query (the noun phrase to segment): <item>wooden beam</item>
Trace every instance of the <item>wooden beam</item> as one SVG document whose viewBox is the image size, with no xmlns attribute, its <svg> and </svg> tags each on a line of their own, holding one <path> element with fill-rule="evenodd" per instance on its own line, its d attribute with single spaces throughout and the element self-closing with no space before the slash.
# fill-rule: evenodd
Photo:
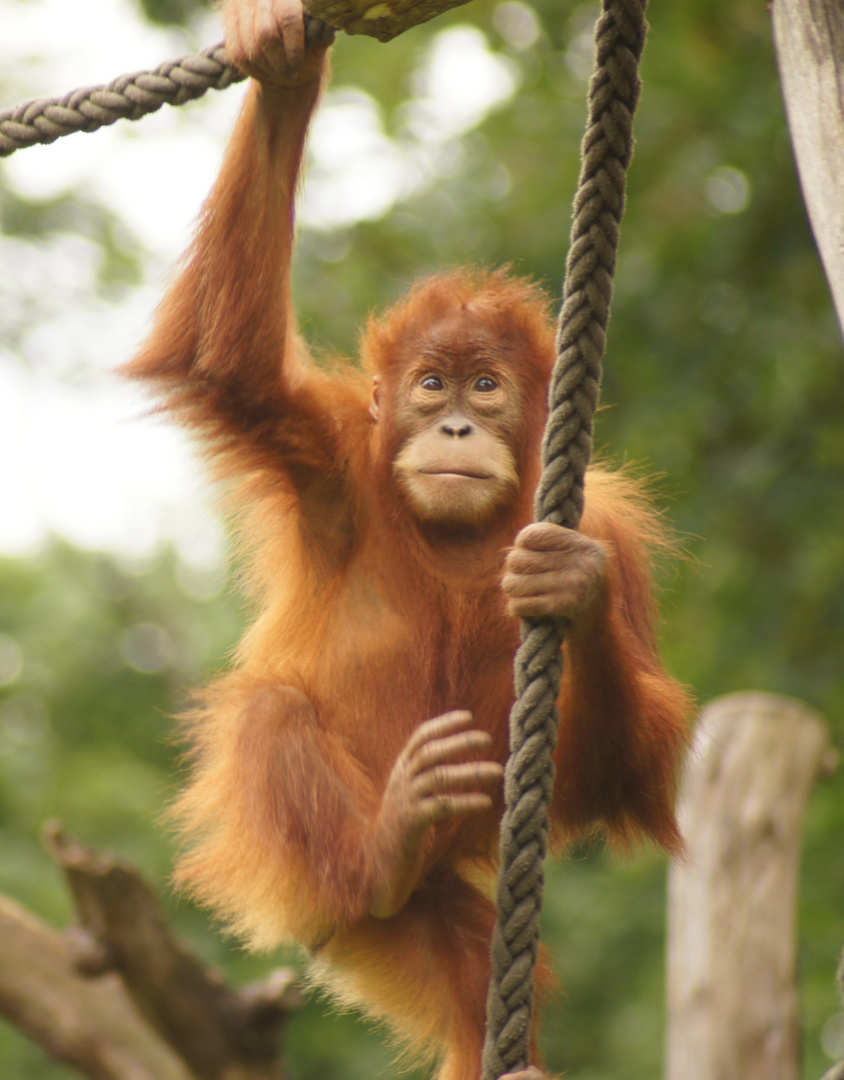
<svg viewBox="0 0 844 1080">
<path fill-rule="evenodd" d="M 667 1080 L 798 1080 L 799 1019 L 795 979 L 795 912 L 803 814 L 808 796 L 821 767 L 829 760 L 829 737 L 822 717 L 798 701 L 770 694 L 746 693 L 718 699 L 703 711 L 687 761 L 679 804 L 680 826 L 687 844 L 687 855 L 673 864 L 669 875 Z"/>
<path fill-rule="evenodd" d="M 384 42 L 411 28 L 455 7 L 465 4 L 468 0 L 305 0 L 305 8 L 312 15 L 349 34 L 366 34 Z"/>
<path fill-rule="evenodd" d="M 788 121 L 805 201 L 841 325 L 844 330 L 844 4 L 839 0 L 773 0 L 772 10 L 775 42 Z"/>
</svg>

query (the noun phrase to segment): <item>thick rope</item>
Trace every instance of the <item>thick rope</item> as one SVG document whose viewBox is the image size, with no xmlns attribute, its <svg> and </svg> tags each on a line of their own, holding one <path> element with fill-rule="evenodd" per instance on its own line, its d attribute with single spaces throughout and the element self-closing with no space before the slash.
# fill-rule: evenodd
<svg viewBox="0 0 844 1080">
<path fill-rule="evenodd" d="M 92 132 L 121 119 L 137 120 L 159 109 L 165 104 L 177 106 L 204 95 L 209 89 L 222 90 L 245 79 L 247 75 L 226 61 L 225 44 L 221 42 L 200 52 L 164 63 L 152 71 L 123 75 L 106 85 L 75 90 L 61 98 L 37 99 L 0 111 L 0 157 L 9 156 L 19 149 L 38 144 L 48 144 L 63 136 L 79 131 Z M 333 39 L 335 30 L 322 20 L 307 14 L 305 20 L 305 46 L 314 44 L 329 45 Z"/>
<path fill-rule="evenodd" d="M 633 151 L 632 121 L 640 90 L 638 67 L 646 36 L 645 0 L 605 0 L 596 28 L 596 62 L 589 93 L 589 117 L 581 151 L 581 169 L 575 203 L 557 341 L 558 355 L 549 390 L 549 416 L 543 444 L 543 473 L 535 500 L 536 519 L 576 528 L 583 509 L 585 472 L 591 450 L 593 418 L 597 407 L 620 224 L 624 209 L 626 173 Z M 492 939 L 492 975 L 487 1004 L 487 1029 L 481 1080 L 496 1080 L 504 1074 L 526 1068 L 529 1063 L 536 959 L 539 945 L 539 923 L 550 822 L 549 811 L 554 779 L 553 757 L 559 721 L 557 705 L 562 676 L 562 644 L 566 628 L 551 621 L 522 620 L 522 644 L 515 659 L 516 700 L 510 718 L 510 756 L 505 773 L 506 808 L 501 827 L 501 862 L 497 893 L 498 919 Z"/>
<path fill-rule="evenodd" d="M 222 90 L 245 79 L 247 75 L 226 61 L 225 44 L 221 42 L 200 52 L 164 63 L 152 71 L 123 75 L 106 85 L 75 90 L 61 98 L 37 99 L 0 111 L 0 157 L 9 156 L 19 149 L 38 144 L 48 144 L 63 136 L 79 131 L 93 132 L 120 119 L 137 120 L 159 109 L 165 104 L 177 106 L 200 97 L 210 89 Z M 305 14 L 305 46 L 314 44 L 329 45 L 333 39 L 335 30 L 322 20 Z"/>
<path fill-rule="evenodd" d="M 17 150 L 37 144 L 46 144 L 78 131 L 92 132 L 121 119 L 136 120 L 159 109 L 165 104 L 177 106 L 201 96 L 212 88 L 221 90 L 246 78 L 245 74 L 226 62 L 224 43 L 219 43 L 200 52 L 164 63 L 152 71 L 123 75 L 107 85 L 78 89 L 60 98 L 36 99 L 0 112 L 0 157 L 9 156 Z"/>
</svg>

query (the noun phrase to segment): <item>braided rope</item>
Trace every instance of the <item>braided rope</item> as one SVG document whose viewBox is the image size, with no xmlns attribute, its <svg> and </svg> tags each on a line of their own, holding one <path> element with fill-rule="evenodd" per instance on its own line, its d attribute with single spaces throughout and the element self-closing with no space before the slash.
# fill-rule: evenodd
<svg viewBox="0 0 844 1080">
<path fill-rule="evenodd" d="M 202 96 L 210 88 L 221 90 L 247 77 L 240 71 L 226 62 L 224 44 L 220 43 L 197 53 L 164 63 L 152 71 L 123 75 L 107 85 L 78 89 L 60 98 L 36 99 L 0 112 L 0 157 L 9 156 L 17 150 L 37 144 L 46 144 L 78 131 L 92 132 L 121 119 L 136 120 L 161 108 L 165 103 L 175 106 Z"/>
<path fill-rule="evenodd" d="M 596 25 L 596 61 L 589 93 L 589 117 L 581 151 L 581 169 L 576 196 L 557 342 L 558 355 L 549 392 L 549 417 L 543 443 L 543 472 L 535 500 L 536 519 L 577 528 L 583 508 L 584 476 L 591 449 L 593 418 L 597 407 L 620 224 L 624 209 L 626 173 L 633 151 L 632 121 L 640 90 L 638 67 L 646 36 L 645 0 L 604 0 L 603 12 Z M 559 721 L 557 706 L 563 668 L 561 647 L 565 628 L 553 622 L 524 620 L 515 666 L 516 701 L 510 716 L 510 755 L 505 774 L 506 809 L 501 826 L 501 863 L 497 893 L 498 919 L 492 939 L 492 975 L 487 1004 L 487 1029 L 482 1072 L 482 1080 L 495 1080 L 506 1073 L 526 1068 L 530 1059 L 535 965 L 539 942 L 539 921 L 549 829 L 549 811 L 554 779 L 553 757 Z"/>
</svg>

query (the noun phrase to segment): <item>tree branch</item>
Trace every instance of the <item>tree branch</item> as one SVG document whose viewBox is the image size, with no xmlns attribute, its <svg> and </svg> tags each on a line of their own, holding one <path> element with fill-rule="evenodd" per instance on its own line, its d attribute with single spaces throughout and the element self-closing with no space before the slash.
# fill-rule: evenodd
<svg viewBox="0 0 844 1080">
<path fill-rule="evenodd" d="M 63 935 L 45 925 L 14 902 L 0 895 L 0 1012 L 51 1053 L 95 1080 L 284 1080 L 279 1055 L 285 1018 L 300 1001 L 292 970 L 280 969 L 259 983 L 237 990 L 225 984 L 221 976 L 204 965 L 173 937 L 154 894 L 133 868 L 65 837 L 56 825 L 47 831 L 47 846 L 67 876 L 77 909 L 78 924 Z"/>
<path fill-rule="evenodd" d="M 93 981 L 83 977 L 75 969 L 66 939 L 7 897 L 0 896 L 0 1012 L 32 1039 L 41 1044 L 51 1055 L 73 1066 L 92 1080 L 192 1080 L 190 1073 L 172 1049 L 161 1042 L 138 1015 L 115 973 Z"/>
</svg>

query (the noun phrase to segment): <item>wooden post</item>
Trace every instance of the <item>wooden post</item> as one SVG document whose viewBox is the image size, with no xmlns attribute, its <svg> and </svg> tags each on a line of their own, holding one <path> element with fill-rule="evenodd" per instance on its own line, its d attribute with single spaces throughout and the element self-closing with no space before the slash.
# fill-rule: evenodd
<svg viewBox="0 0 844 1080">
<path fill-rule="evenodd" d="M 798 1009 L 795 984 L 795 908 L 803 813 L 809 793 L 829 748 L 827 729 L 820 715 L 793 699 L 759 693 L 744 693 L 718 699 L 703 711 L 686 765 L 679 805 L 680 826 L 687 844 L 687 857 L 674 863 L 669 876 L 667 1080 L 798 1080 Z"/>
<path fill-rule="evenodd" d="M 839 0 L 773 0 L 773 26 L 781 80 L 790 130 L 806 205 L 841 324 L 844 330 L 844 4 Z"/>
</svg>

